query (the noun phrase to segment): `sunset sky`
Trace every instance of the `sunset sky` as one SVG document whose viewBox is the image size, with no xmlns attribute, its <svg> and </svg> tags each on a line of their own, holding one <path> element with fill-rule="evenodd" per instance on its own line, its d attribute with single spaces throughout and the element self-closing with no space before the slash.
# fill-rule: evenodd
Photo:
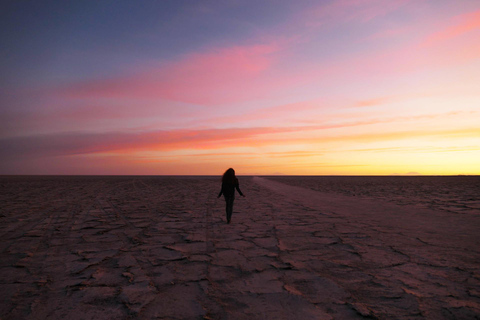
<svg viewBox="0 0 480 320">
<path fill-rule="evenodd" d="M 82 174 L 217 175 L 232 166 L 239 175 L 295 174 L 300 175 L 371 175 L 412 174 L 435 175 L 480 174 L 480 0 L 446 0 L 230 1 L 33 1 L 1 1 L 0 10 L 0 174 Z"/>
</svg>

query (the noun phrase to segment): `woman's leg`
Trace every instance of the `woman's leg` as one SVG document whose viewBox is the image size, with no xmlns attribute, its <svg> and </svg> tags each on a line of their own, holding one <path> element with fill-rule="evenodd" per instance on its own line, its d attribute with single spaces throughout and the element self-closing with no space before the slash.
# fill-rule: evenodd
<svg viewBox="0 0 480 320">
<path fill-rule="evenodd" d="M 226 213 L 227 223 L 230 223 L 231 218 L 233 210 L 233 207 L 234 197 L 225 197 L 226 205 Z"/>
</svg>

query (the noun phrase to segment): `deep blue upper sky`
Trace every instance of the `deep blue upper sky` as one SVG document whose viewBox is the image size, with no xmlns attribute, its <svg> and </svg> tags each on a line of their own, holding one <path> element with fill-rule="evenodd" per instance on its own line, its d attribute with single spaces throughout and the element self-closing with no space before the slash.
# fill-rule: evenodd
<svg viewBox="0 0 480 320">
<path fill-rule="evenodd" d="M 282 23 L 292 12 L 301 8 L 290 1 L 111 1 L 30 1 L 4 1 L 0 10 L 1 66 L 2 82 L 11 84 L 20 81 L 35 81 L 41 78 L 45 81 L 45 77 L 70 77 L 93 76 L 97 73 L 111 72 L 126 65 L 149 59 L 168 59 L 203 47 L 220 46 L 246 41 L 266 28 L 270 29 Z"/>
</svg>

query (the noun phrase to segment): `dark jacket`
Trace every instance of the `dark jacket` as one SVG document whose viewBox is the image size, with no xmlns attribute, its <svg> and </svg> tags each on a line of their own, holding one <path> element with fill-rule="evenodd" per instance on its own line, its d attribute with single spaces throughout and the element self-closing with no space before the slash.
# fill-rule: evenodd
<svg viewBox="0 0 480 320">
<path fill-rule="evenodd" d="M 240 189 L 238 180 L 237 178 L 234 184 L 227 182 L 222 182 L 222 187 L 220 192 L 218 196 L 219 198 L 223 193 L 224 197 L 234 197 L 235 193 L 235 189 L 237 190 L 239 194 L 243 196 L 243 194 Z"/>
</svg>

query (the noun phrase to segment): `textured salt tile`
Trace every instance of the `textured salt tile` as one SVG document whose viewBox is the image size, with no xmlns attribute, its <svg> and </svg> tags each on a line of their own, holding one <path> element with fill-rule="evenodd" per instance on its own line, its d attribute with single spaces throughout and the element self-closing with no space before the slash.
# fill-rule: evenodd
<svg viewBox="0 0 480 320">
<path fill-rule="evenodd" d="M 44 236 L 45 232 L 45 230 L 38 229 L 36 230 L 34 229 L 29 231 L 24 234 L 25 237 L 40 237 Z"/>
<path fill-rule="evenodd" d="M 150 278 L 147 274 L 146 270 L 143 269 L 143 268 L 136 266 L 137 267 L 132 267 L 128 269 L 129 271 L 133 276 L 133 281 L 131 281 L 135 283 L 140 282 L 147 282 L 151 279 Z"/>
<path fill-rule="evenodd" d="M 216 248 L 222 249 L 227 248 L 227 249 L 231 248 L 233 249 L 242 251 L 247 250 L 255 246 L 252 242 L 243 240 L 232 240 L 230 241 L 220 242 L 216 244 Z"/>
<path fill-rule="evenodd" d="M 160 234 L 152 233 L 151 237 L 149 238 L 149 242 L 152 244 L 162 244 L 160 245 L 174 244 L 180 242 L 182 238 L 178 235 L 173 234 L 167 235 L 169 234 Z M 200 240 L 204 240 L 204 237 Z"/>
<path fill-rule="evenodd" d="M 210 239 L 219 242 L 225 242 L 237 240 L 241 240 L 244 238 L 239 234 L 241 233 L 219 233 L 210 236 Z"/>
<path fill-rule="evenodd" d="M 277 269 L 286 270 L 294 268 L 294 266 L 287 262 L 286 262 L 279 260 L 275 260 L 270 263 L 270 264 L 273 268 Z"/>
<path fill-rule="evenodd" d="M 476 301 L 466 300 L 461 300 L 450 298 L 446 298 L 445 300 L 447 304 L 448 308 L 458 308 L 467 307 L 478 312 L 480 311 L 480 302 Z"/>
<path fill-rule="evenodd" d="M 261 256 L 271 257 L 275 257 L 278 256 L 278 250 L 274 249 L 266 249 L 258 247 L 253 247 L 251 248 L 242 252 L 245 257 L 249 258 L 253 258 Z"/>
<path fill-rule="evenodd" d="M 409 289 L 409 288 L 402 287 L 402 290 L 406 293 L 414 296 L 420 298 L 426 298 L 429 296 L 417 288 L 413 289 Z"/>
<path fill-rule="evenodd" d="M 305 237 L 284 237 L 279 240 L 278 248 L 283 251 L 288 250 L 286 251 L 301 250 L 311 250 L 318 249 L 325 245 L 334 244 L 335 242 L 334 240 L 329 238 L 309 237 L 303 236 Z"/>
<path fill-rule="evenodd" d="M 396 265 L 407 262 L 411 259 L 404 254 L 398 252 L 387 247 L 375 247 L 370 246 L 366 247 L 358 247 L 357 251 L 360 255 L 363 261 L 366 263 L 376 264 L 377 266 L 382 267 Z"/>
<path fill-rule="evenodd" d="M 284 278 L 283 278 L 286 284 L 298 294 L 302 296 L 309 301 L 313 303 L 335 303 L 340 304 L 351 296 L 344 288 L 331 279 L 319 277 L 310 272 L 290 270 L 292 271 L 285 272 Z"/>
<path fill-rule="evenodd" d="M 199 241 L 200 242 L 205 241 L 205 232 L 200 232 L 202 233 L 196 233 L 188 234 L 185 238 L 186 241 L 195 242 Z"/>
<path fill-rule="evenodd" d="M 115 270 L 104 268 L 97 268 L 93 274 L 91 275 L 91 279 L 85 282 L 85 283 L 89 285 L 100 286 L 116 286 L 120 285 L 126 282 L 122 276 L 122 271 L 118 269 L 113 269 Z"/>
<path fill-rule="evenodd" d="M 366 303 L 373 312 L 374 316 L 380 318 L 384 318 L 389 316 L 402 315 L 402 317 L 407 318 L 419 317 L 421 314 L 421 305 L 418 301 L 414 296 L 404 294 L 404 295 L 395 297 L 381 296 L 363 296 L 361 297 L 369 302 Z"/>
<path fill-rule="evenodd" d="M 361 264 L 362 262 L 361 257 L 357 252 L 353 251 L 346 251 L 342 250 L 337 247 L 325 252 L 323 256 L 322 260 L 327 260 L 332 262 L 338 265 L 353 266 L 357 266 Z"/>
<path fill-rule="evenodd" d="M 371 317 L 372 315 L 372 311 L 364 304 L 356 302 L 352 302 L 354 303 L 350 303 L 350 304 L 361 316 L 366 317 Z"/>
<path fill-rule="evenodd" d="M 25 268 L 5 267 L 1 267 L 0 270 L 0 286 L 3 286 L 3 284 L 21 282 L 29 276 L 29 274 Z"/>
<path fill-rule="evenodd" d="M 415 275 L 411 276 L 398 276 L 397 274 L 396 278 L 408 287 L 402 287 L 404 291 L 410 294 L 427 298 L 438 297 L 456 296 L 460 296 L 464 295 L 464 290 L 452 284 L 447 284 L 442 278 L 435 282 L 433 279 L 423 278 L 419 277 Z"/>
<path fill-rule="evenodd" d="M 196 262 L 206 262 L 211 261 L 211 257 L 207 255 L 203 254 L 198 254 L 194 255 L 190 255 L 188 258 L 189 261 Z"/>
<path fill-rule="evenodd" d="M 243 276 L 239 278 L 235 278 L 227 284 L 225 284 L 225 289 L 235 292 L 247 292 L 260 294 L 261 293 L 276 293 L 283 292 L 283 283 L 280 279 L 282 275 L 280 272 L 272 270 L 268 271 L 256 272 Z"/>
<path fill-rule="evenodd" d="M 83 297 L 82 302 L 92 304 L 97 304 L 106 301 L 112 301 L 116 296 L 118 292 L 118 289 L 114 287 L 98 287 L 95 286 L 91 287 L 86 287 L 82 289 Z"/>
<path fill-rule="evenodd" d="M 390 279 L 383 279 L 374 277 L 373 279 L 365 283 L 362 283 L 359 287 L 358 283 L 355 287 L 355 290 L 362 293 L 363 297 L 368 297 L 379 300 L 386 300 L 384 301 L 393 300 L 397 300 L 398 305 L 400 305 L 399 300 L 408 296 L 405 292 L 401 287 L 397 280 L 391 282 Z"/>
<path fill-rule="evenodd" d="M 109 243 L 107 244 L 110 245 L 111 245 L 112 242 L 118 242 L 118 236 L 117 236 L 113 234 L 107 234 L 103 233 L 101 234 L 97 234 L 94 236 L 95 242 Z M 102 230 L 104 230 L 103 228 Z"/>
<path fill-rule="evenodd" d="M 46 257 L 42 259 L 44 265 L 56 266 L 64 264 L 67 264 L 71 262 L 77 261 L 79 260 L 79 256 L 75 254 L 71 253 L 64 253 L 62 254 L 52 255 L 50 254 Z"/>
<path fill-rule="evenodd" d="M 128 279 L 129 284 L 130 283 L 134 282 L 134 275 L 132 273 L 128 272 L 123 272 L 122 275 L 123 276 Z"/>
<path fill-rule="evenodd" d="M 157 266 L 152 268 L 150 277 L 155 286 L 159 287 L 172 284 L 176 278 L 175 270 L 175 266 L 170 267 L 166 265 L 164 266 Z"/>
<path fill-rule="evenodd" d="M 81 272 L 90 266 L 93 266 L 94 264 L 88 262 L 77 260 L 75 261 L 67 262 L 65 263 L 65 267 L 66 271 L 70 274 L 77 274 Z"/>
<path fill-rule="evenodd" d="M 321 307 L 322 309 L 327 311 L 329 315 L 331 315 L 333 319 L 346 320 L 361 319 L 365 319 L 365 317 L 363 316 L 356 310 L 350 305 L 346 302 L 342 302 L 341 304 L 331 304 L 325 305 L 321 304 L 317 304 L 317 306 Z"/>
<path fill-rule="evenodd" d="M 222 251 L 216 252 L 212 257 L 212 264 L 223 266 L 239 267 L 247 264 L 247 261 L 244 255 L 240 251 L 236 250 L 224 250 Z"/>
<path fill-rule="evenodd" d="M 147 221 L 146 222 L 142 221 L 141 221 L 131 221 L 135 226 L 135 227 L 139 228 L 143 228 L 147 227 L 152 223 Z"/>
<path fill-rule="evenodd" d="M 252 238 L 252 241 L 259 246 L 265 248 L 273 248 L 277 246 L 278 242 L 275 238 L 271 237 L 267 237 L 263 238 Z"/>
<path fill-rule="evenodd" d="M 166 247 L 156 247 L 154 248 L 153 248 L 148 252 L 150 256 L 149 260 L 154 264 L 159 264 L 163 261 L 168 261 L 181 260 L 185 258 L 185 257 L 181 252 L 165 248 Z"/>
<path fill-rule="evenodd" d="M 207 277 L 210 281 L 219 282 L 229 282 L 230 280 L 238 278 L 241 272 L 237 269 L 230 267 L 217 266 L 213 265 L 209 265 L 207 268 Z"/>
<path fill-rule="evenodd" d="M 141 313 L 142 317 L 149 319 L 165 318 L 168 319 L 202 319 L 206 313 L 200 302 L 203 291 L 197 284 L 186 283 L 188 284 L 181 284 L 165 288 L 156 294 L 154 300 L 149 303 Z"/>
<path fill-rule="evenodd" d="M 470 288 L 467 291 L 469 296 L 476 297 L 476 298 L 480 298 L 480 291 L 478 289 Z M 477 285 L 478 288 L 480 288 L 480 286 Z"/>
<path fill-rule="evenodd" d="M 252 257 L 248 258 L 249 266 L 249 270 L 260 272 L 272 268 L 272 263 L 274 262 L 274 258 L 265 256 L 254 256 L 256 257 Z"/>
<path fill-rule="evenodd" d="M 119 267 L 129 267 L 137 265 L 138 263 L 134 256 L 133 255 L 128 253 L 125 253 L 121 255 L 117 259 L 118 262 L 117 263 Z"/>
<path fill-rule="evenodd" d="M 339 239 L 336 237 L 327 237 L 319 236 L 317 235 L 315 240 L 313 242 L 319 246 L 316 248 L 324 246 L 331 245 L 338 243 Z"/>
<path fill-rule="evenodd" d="M 180 263 L 176 264 L 175 269 L 175 279 L 179 279 L 183 282 L 184 281 L 198 281 L 206 279 L 207 275 L 207 264 L 199 262 L 186 262 L 184 263 Z"/>
<path fill-rule="evenodd" d="M 16 261 L 12 266 L 16 268 L 28 268 L 32 266 L 36 265 L 36 261 L 30 257 L 26 257 Z"/>
<path fill-rule="evenodd" d="M 249 295 L 236 296 L 235 298 L 242 307 L 237 310 L 232 310 L 231 315 L 236 319 L 254 319 L 262 316 L 267 317 L 270 319 L 287 320 L 292 319 L 310 319 L 329 320 L 333 319 L 327 312 L 322 310 L 299 296 L 287 293 L 273 293 L 269 294 Z"/>
<path fill-rule="evenodd" d="M 90 320 L 107 319 L 120 319 L 125 318 L 124 306 L 119 304 L 113 305 L 106 305 L 102 304 L 98 305 L 80 305 L 72 303 L 72 305 L 58 308 L 48 315 L 52 319 Z"/>
<path fill-rule="evenodd" d="M 8 301 L 12 301 L 15 297 L 21 293 L 25 292 L 26 285 L 25 284 L 15 283 L 1 283 L 0 286 L 0 315 L 5 315 L 10 311 L 11 307 L 12 306 L 6 303 Z"/>
<path fill-rule="evenodd" d="M 117 254 L 119 252 L 116 250 L 107 250 L 103 251 L 99 251 L 93 252 L 85 251 L 77 253 L 85 258 L 83 259 L 87 259 L 90 264 L 95 264 L 108 258 L 110 258 Z"/>
<path fill-rule="evenodd" d="M 205 242 L 190 242 L 188 243 L 178 243 L 170 245 L 164 246 L 167 248 L 187 254 L 201 253 L 205 251 Z"/>
<path fill-rule="evenodd" d="M 255 225 L 247 227 L 245 229 L 241 234 L 246 237 L 257 237 L 257 236 L 262 234 L 271 233 L 272 231 L 272 226 L 270 225 Z"/>
<path fill-rule="evenodd" d="M 121 292 L 118 297 L 119 300 L 124 303 L 131 312 L 138 313 L 155 298 L 156 294 L 156 290 L 146 282 L 128 285 L 121 288 Z"/>
</svg>

